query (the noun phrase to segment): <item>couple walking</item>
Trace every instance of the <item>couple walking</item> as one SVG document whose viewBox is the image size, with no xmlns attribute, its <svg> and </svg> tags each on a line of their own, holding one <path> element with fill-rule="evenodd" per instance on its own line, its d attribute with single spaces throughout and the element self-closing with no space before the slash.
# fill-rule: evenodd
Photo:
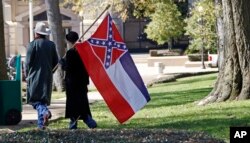
<svg viewBox="0 0 250 143">
<path fill-rule="evenodd" d="M 89 103 L 87 95 L 88 90 L 89 78 L 88 74 L 81 60 L 79 55 L 73 45 L 79 38 L 78 34 L 73 31 L 69 32 L 66 36 L 66 41 L 73 47 L 69 49 L 66 54 L 66 57 L 60 60 L 58 58 L 54 42 L 47 39 L 46 40 L 46 36 L 50 34 L 50 32 L 45 23 L 39 21 L 36 25 L 34 32 L 35 32 L 35 39 L 29 43 L 26 56 L 25 65 L 25 72 L 27 84 L 27 102 L 32 105 L 35 110 L 37 110 L 38 118 L 37 125 L 39 129 L 46 129 L 46 126 L 48 126 L 48 122 L 52 115 L 48 108 L 51 101 L 52 86 L 53 68 L 57 65 L 58 61 L 62 67 L 62 69 L 66 71 L 65 81 L 66 87 L 66 105 L 65 118 L 70 118 L 69 129 L 77 129 L 77 122 L 80 118 L 89 128 L 96 128 L 97 126 L 96 122 L 92 118 L 91 111 L 90 113 Z"/>
</svg>

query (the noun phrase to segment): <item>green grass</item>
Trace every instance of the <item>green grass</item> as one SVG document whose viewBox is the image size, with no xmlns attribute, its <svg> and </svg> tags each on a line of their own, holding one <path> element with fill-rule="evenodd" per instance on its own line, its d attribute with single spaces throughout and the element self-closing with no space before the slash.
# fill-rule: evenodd
<svg viewBox="0 0 250 143">
<path fill-rule="evenodd" d="M 52 95 L 52 99 L 56 99 L 65 98 L 66 97 L 66 93 L 65 92 L 53 91 Z M 96 91 L 98 90 L 94 88 L 90 88 L 89 91 L 89 92 Z"/>
<path fill-rule="evenodd" d="M 166 83 L 157 85 L 148 89 L 152 100 L 141 110 L 136 113 L 130 120 L 123 124 L 119 124 L 107 107 L 105 103 L 102 101 L 91 104 L 91 108 L 94 119 L 98 122 L 98 128 L 104 129 L 137 128 L 160 129 L 186 130 L 191 131 L 205 132 L 216 138 L 222 139 L 228 142 L 229 140 L 229 126 L 249 126 L 250 110 L 250 101 L 236 101 L 210 104 L 205 106 L 198 106 L 196 101 L 200 100 L 209 94 L 213 87 L 217 74 L 211 74 L 207 75 L 197 76 L 179 79 L 175 82 Z M 50 128 L 57 129 L 68 128 L 68 121 L 62 118 L 50 124 Z M 86 128 L 86 126 L 81 122 L 79 122 L 79 128 Z"/>
<path fill-rule="evenodd" d="M 53 91 L 52 96 L 52 100 L 55 99 L 66 98 L 66 93 L 65 92 Z"/>
</svg>

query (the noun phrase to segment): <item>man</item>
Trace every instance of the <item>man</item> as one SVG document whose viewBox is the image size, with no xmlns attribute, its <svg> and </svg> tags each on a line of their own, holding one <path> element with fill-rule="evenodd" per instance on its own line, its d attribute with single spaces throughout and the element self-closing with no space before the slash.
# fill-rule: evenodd
<svg viewBox="0 0 250 143">
<path fill-rule="evenodd" d="M 66 107 L 65 118 L 69 118 L 70 120 L 69 129 L 77 129 L 77 125 L 78 119 L 80 119 L 90 128 L 94 128 L 98 127 L 96 122 L 92 117 L 89 105 L 88 96 L 87 98 L 89 80 L 89 76 L 83 64 L 79 54 L 73 46 L 77 41 L 78 41 L 79 37 L 77 33 L 73 31 L 71 31 L 66 35 L 65 39 L 66 37 L 67 42 L 71 48 L 67 51 L 66 56 L 66 57 L 58 62 L 62 65 L 62 69 L 66 71 L 65 81 L 66 85 Z"/>
<path fill-rule="evenodd" d="M 39 21 L 36 25 L 34 32 L 35 32 L 35 39 L 29 43 L 26 56 L 25 67 L 25 71 L 27 83 L 27 102 L 33 106 L 33 108 L 37 110 L 38 114 L 38 120 L 37 124 L 39 129 L 45 129 L 48 124 L 48 119 L 51 118 L 51 113 L 47 107 L 50 105 L 52 89 L 52 75 L 53 77 L 52 69 L 56 66 L 58 62 L 58 58 L 54 42 L 49 40 L 45 37 L 50 34 L 50 32 L 45 23 Z"/>
</svg>

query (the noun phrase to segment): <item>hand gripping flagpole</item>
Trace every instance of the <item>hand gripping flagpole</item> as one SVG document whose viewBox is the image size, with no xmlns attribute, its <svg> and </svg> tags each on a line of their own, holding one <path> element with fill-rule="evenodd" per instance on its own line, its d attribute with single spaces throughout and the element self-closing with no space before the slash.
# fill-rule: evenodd
<svg viewBox="0 0 250 143">
<path fill-rule="evenodd" d="M 111 4 L 107 5 L 105 9 L 103 11 L 95 20 L 83 34 L 79 37 L 78 42 L 81 38 L 82 40 L 82 38 L 93 26 L 97 21 L 99 19 L 100 19 L 101 16 L 109 9 L 110 5 Z M 53 69 L 52 71 L 53 73 L 57 70 L 59 63 L 57 63 L 57 64 Z M 77 43 L 74 43 L 71 48 L 73 48 L 76 44 Z M 66 54 L 62 57 L 64 58 L 66 55 Z"/>
</svg>

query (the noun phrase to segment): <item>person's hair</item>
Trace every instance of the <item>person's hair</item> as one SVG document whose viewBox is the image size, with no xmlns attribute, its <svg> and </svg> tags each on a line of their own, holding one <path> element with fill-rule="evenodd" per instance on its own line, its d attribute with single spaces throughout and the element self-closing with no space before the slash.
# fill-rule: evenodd
<svg viewBox="0 0 250 143">
<path fill-rule="evenodd" d="M 42 38 L 46 38 L 46 35 L 41 35 L 43 34 L 35 33 L 39 36 L 38 37 Z"/>
<path fill-rule="evenodd" d="M 77 41 L 79 38 L 78 34 L 76 32 L 72 31 L 70 31 L 66 36 L 66 40 L 72 43 L 78 42 Z"/>
</svg>

